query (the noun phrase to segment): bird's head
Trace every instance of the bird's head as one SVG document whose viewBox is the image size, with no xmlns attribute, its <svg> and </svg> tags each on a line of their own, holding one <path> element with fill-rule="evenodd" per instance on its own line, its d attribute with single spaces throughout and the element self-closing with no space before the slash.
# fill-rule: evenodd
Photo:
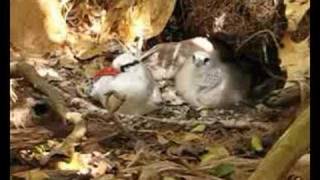
<svg viewBox="0 0 320 180">
<path fill-rule="evenodd" d="M 113 67 L 119 71 L 122 72 L 127 72 L 133 69 L 139 65 L 140 65 L 140 60 L 139 62 L 138 58 L 131 54 L 127 53 L 125 53 L 115 58 L 112 64 L 112 68 Z"/>
<path fill-rule="evenodd" d="M 203 67 L 208 67 L 212 65 L 212 60 L 213 62 L 212 58 L 209 53 L 202 51 L 197 51 L 193 53 L 192 58 L 192 62 L 195 66 L 196 67 L 198 68 Z"/>
</svg>

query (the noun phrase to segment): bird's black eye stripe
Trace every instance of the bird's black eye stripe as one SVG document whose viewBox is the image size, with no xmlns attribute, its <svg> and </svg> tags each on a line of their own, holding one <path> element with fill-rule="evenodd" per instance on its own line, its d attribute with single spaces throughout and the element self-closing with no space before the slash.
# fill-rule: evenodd
<svg viewBox="0 0 320 180">
<path fill-rule="evenodd" d="M 124 72 L 126 67 L 124 66 L 120 66 L 120 71 L 123 72 Z"/>
<path fill-rule="evenodd" d="M 210 59 L 209 58 L 205 58 L 204 60 L 204 64 L 205 63 L 209 62 Z"/>
<path fill-rule="evenodd" d="M 139 63 L 139 62 L 140 61 L 136 60 L 132 62 L 121 66 L 120 67 L 121 72 L 124 72 L 126 68 L 133 66 Z"/>
</svg>

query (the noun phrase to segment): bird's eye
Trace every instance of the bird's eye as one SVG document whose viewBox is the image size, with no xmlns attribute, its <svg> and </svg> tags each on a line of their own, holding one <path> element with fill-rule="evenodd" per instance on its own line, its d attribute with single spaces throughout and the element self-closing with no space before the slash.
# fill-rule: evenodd
<svg viewBox="0 0 320 180">
<path fill-rule="evenodd" d="M 140 39 L 141 38 L 137 36 L 134 38 L 134 42 L 138 42 Z"/>
<path fill-rule="evenodd" d="M 192 55 L 192 60 L 194 64 L 196 62 L 196 58 L 195 55 Z"/>
<path fill-rule="evenodd" d="M 210 60 L 209 58 L 205 58 L 204 60 L 204 64 L 208 63 Z"/>
<path fill-rule="evenodd" d="M 129 68 L 136 65 L 137 64 L 139 64 L 139 61 L 138 60 L 134 60 L 134 61 L 128 64 L 127 64 L 120 66 L 120 71 L 123 72 L 124 72 Z"/>
</svg>

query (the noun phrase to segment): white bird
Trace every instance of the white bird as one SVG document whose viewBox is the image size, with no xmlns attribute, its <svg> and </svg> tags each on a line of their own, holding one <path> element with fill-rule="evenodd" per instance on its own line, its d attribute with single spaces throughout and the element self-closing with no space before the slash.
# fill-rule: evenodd
<svg viewBox="0 0 320 180">
<path fill-rule="evenodd" d="M 208 39 L 204 37 L 197 37 L 177 42 L 162 43 L 156 45 L 148 51 L 144 52 L 140 58 L 151 72 L 153 76 L 156 80 L 165 80 L 174 78 L 174 77 L 179 70 L 187 59 L 192 56 L 195 51 L 201 51 L 210 52 L 214 51 L 214 47 L 212 43 Z"/>
<path fill-rule="evenodd" d="M 187 102 L 193 106 L 200 108 L 220 108 L 239 103 L 247 97 L 250 89 L 250 78 L 249 74 L 244 73 L 233 63 L 224 62 L 221 58 L 219 51 L 215 50 L 210 52 L 206 51 L 195 51 L 191 57 L 187 59 L 175 77 L 175 85 L 178 92 Z"/>
<path fill-rule="evenodd" d="M 109 110 L 113 108 L 119 99 L 111 97 L 107 99 L 106 94 L 113 92 L 115 92 L 119 95 L 124 97 L 124 102 L 117 111 L 118 113 L 127 114 L 145 114 L 157 109 L 162 100 L 161 98 L 160 91 L 151 74 L 145 67 L 144 65 L 140 63 L 136 57 L 130 54 L 126 53 L 119 56 L 113 61 L 112 66 L 99 71 L 95 77 L 95 81 L 91 90 L 90 95 L 94 99 L 100 101 L 101 104 Z"/>
</svg>

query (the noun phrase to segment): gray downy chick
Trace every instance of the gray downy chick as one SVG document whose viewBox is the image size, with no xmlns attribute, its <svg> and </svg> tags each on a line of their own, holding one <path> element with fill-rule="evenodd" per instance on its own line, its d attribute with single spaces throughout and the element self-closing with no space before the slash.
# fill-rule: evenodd
<svg viewBox="0 0 320 180">
<path fill-rule="evenodd" d="M 164 43 L 158 44 L 149 50 L 143 53 L 139 59 L 144 63 L 151 72 L 155 80 L 160 80 L 173 79 L 179 70 L 187 59 L 192 56 L 195 51 L 202 51 L 210 53 L 214 51 L 214 48 L 211 42 L 207 38 L 203 37 L 197 37 L 189 39 L 178 42 L 174 42 Z"/>
<path fill-rule="evenodd" d="M 228 62 L 224 62 L 221 58 L 219 51 L 215 50 L 211 52 L 199 51 L 195 51 L 191 57 L 187 59 L 175 78 L 176 89 L 186 101 L 195 107 L 202 108 L 218 108 L 227 107 L 239 103 L 247 97 L 250 90 L 250 75 L 245 73 L 233 63 Z"/>
</svg>

